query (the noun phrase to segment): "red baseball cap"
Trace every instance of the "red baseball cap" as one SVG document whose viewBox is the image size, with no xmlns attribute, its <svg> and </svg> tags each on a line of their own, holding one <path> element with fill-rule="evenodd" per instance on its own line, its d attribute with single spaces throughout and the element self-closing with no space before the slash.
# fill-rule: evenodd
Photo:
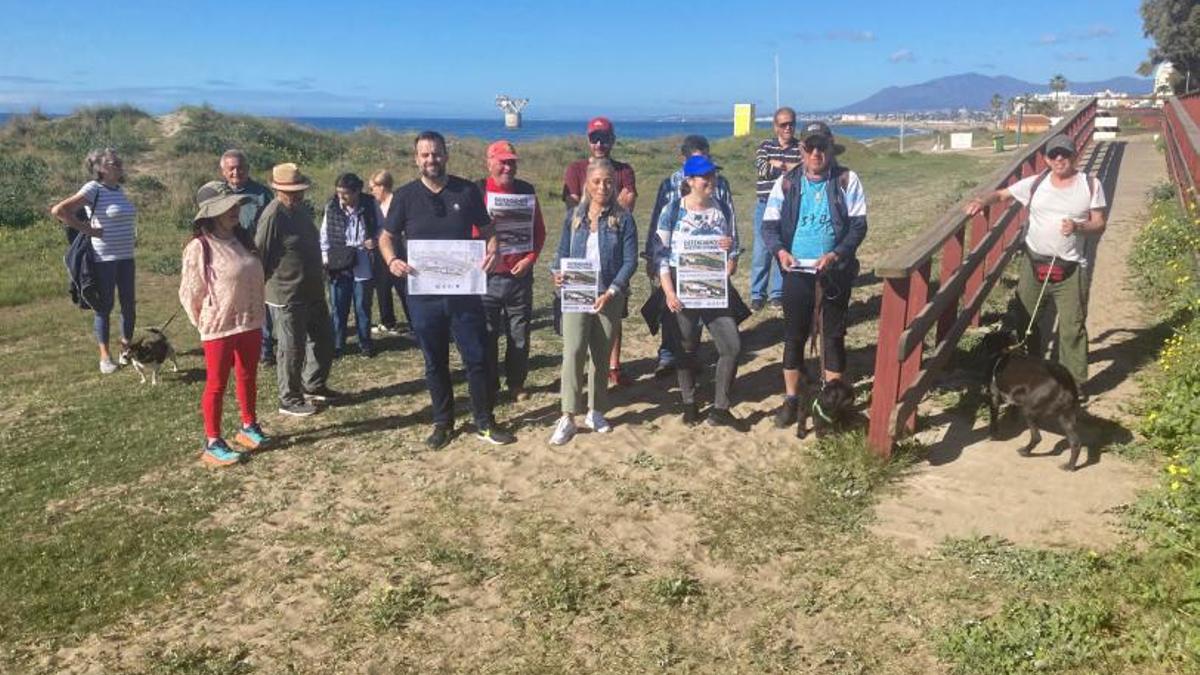
<svg viewBox="0 0 1200 675">
<path fill-rule="evenodd" d="M 492 143 L 487 147 L 486 154 L 487 159 L 500 161 L 511 160 L 517 160 L 518 156 L 512 143 L 506 140 L 500 140 Z"/>
<path fill-rule="evenodd" d="M 587 133 L 590 134 L 598 131 L 613 134 L 614 132 L 613 126 L 610 120 L 605 117 L 599 116 L 590 120 L 587 126 Z"/>
</svg>

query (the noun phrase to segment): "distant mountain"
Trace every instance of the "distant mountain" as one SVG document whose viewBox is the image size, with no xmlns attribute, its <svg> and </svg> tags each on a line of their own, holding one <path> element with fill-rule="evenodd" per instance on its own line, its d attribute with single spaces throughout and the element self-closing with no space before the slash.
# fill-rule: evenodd
<svg viewBox="0 0 1200 675">
<path fill-rule="evenodd" d="M 997 93 L 1006 99 L 1026 93 L 1046 93 L 1050 91 L 1047 83 L 1033 83 L 1006 76 L 989 76 L 976 73 L 968 73 L 935 79 L 916 85 L 888 87 L 860 101 L 831 111 L 837 113 L 866 113 L 911 112 L 965 108 L 975 110 L 989 110 L 992 96 Z M 1072 93 L 1091 93 L 1106 90 L 1136 94 L 1150 93 L 1153 80 L 1124 76 L 1098 82 L 1067 82 Z"/>
</svg>

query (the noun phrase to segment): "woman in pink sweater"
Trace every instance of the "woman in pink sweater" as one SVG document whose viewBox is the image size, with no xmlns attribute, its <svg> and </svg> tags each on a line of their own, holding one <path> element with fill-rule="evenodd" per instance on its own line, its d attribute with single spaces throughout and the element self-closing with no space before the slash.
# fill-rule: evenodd
<svg viewBox="0 0 1200 675">
<path fill-rule="evenodd" d="M 264 271 L 252 238 L 239 224 L 240 207 L 251 199 L 244 195 L 231 194 L 215 197 L 202 202 L 193 222 L 193 239 L 184 247 L 179 297 L 187 316 L 199 331 L 205 356 L 207 377 L 201 404 L 206 436 L 201 458 L 206 464 L 225 467 L 242 461 L 245 453 L 259 448 L 269 441 L 256 420 L 256 379 L 264 317 Z M 234 440 L 239 447 L 237 453 L 224 440 L 221 433 L 222 402 L 231 368 L 236 372 L 236 391 L 241 413 L 241 427 Z"/>
</svg>

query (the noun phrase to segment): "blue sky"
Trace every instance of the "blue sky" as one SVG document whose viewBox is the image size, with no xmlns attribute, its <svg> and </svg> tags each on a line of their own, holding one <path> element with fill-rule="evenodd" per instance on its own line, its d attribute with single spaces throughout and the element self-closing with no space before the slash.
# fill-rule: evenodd
<svg viewBox="0 0 1200 675">
<path fill-rule="evenodd" d="M 728 114 L 734 101 L 754 102 L 763 111 L 774 107 L 773 57 L 779 53 L 782 101 L 803 110 L 830 109 L 865 97 L 886 86 L 911 84 L 968 71 L 1045 83 L 1055 72 L 1079 82 L 1133 74 L 1151 44 L 1142 34 L 1138 0 L 1081 0 L 981 2 L 935 0 L 911 3 L 893 1 L 752 3 L 648 1 L 507 0 L 503 2 L 292 2 L 124 1 L 102 3 L 0 0 L 0 111 L 20 111 L 36 105 L 49 112 L 61 112 L 82 104 L 127 102 L 158 113 L 182 104 L 208 102 L 220 109 L 279 115 L 482 117 L 497 114 L 492 101 L 497 92 L 531 98 L 528 118 L 575 119 L 599 112 L 625 118 L 675 114 Z"/>
</svg>

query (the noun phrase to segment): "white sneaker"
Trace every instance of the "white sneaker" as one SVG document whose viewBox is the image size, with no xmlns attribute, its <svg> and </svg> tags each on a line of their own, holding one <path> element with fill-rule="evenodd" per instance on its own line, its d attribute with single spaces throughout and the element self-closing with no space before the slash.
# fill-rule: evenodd
<svg viewBox="0 0 1200 675">
<path fill-rule="evenodd" d="M 612 428 L 608 421 L 598 412 L 592 410 L 587 413 L 584 420 L 585 425 L 594 432 L 599 433 L 607 433 L 611 432 Z"/>
<path fill-rule="evenodd" d="M 572 418 L 567 415 L 563 415 L 559 420 L 549 441 L 551 445 L 563 445 L 570 441 L 576 433 L 577 429 Z"/>
<path fill-rule="evenodd" d="M 118 362 L 120 366 L 126 366 L 130 365 L 128 356 L 123 348 L 118 358 Z"/>
<path fill-rule="evenodd" d="M 118 370 L 118 366 L 109 358 L 99 360 L 99 369 L 102 374 L 112 374 Z"/>
</svg>

